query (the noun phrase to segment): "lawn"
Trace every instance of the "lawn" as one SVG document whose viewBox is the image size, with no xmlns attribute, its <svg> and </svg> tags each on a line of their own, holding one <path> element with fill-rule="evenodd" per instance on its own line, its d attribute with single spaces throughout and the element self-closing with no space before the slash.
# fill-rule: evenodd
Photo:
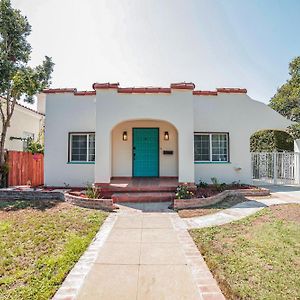
<svg viewBox="0 0 300 300">
<path fill-rule="evenodd" d="M 100 211 L 76 207 L 64 202 L 54 201 L 17 201 L 15 202 L 0 202 L 0 299 L 50 299 L 54 294 L 70 270 L 78 260 L 93 238 L 101 225 L 107 216 L 107 213 Z"/>
<path fill-rule="evenodd" d="M 287 204 L 289 205 L 274 206 L 267 208 L 252 216 L 233 223 L 217 227 L 190 230 L 190 232 L 194 240 L 205 259 L 209 267 L 218 281 L 223 292 L 227 299 L 253 299 L 257 300 L 262 299 L 299 299 L 300 289 L 300 205 L 296 204 Z"/>
</svg>

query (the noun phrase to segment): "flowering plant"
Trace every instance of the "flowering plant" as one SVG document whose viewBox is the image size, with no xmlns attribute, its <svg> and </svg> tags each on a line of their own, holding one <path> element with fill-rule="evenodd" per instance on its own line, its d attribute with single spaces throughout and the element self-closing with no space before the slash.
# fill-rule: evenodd
<svg viewBox="0 0 300 300">
<path fill-rule="evenodd" d="M 181 185 L 177 187 L 176 194 L 175 193 L 176 199 L 191 199 L 194 195 L 195 194 L 187 189 L 189 188 L 185 185 Z"/>
</svg>

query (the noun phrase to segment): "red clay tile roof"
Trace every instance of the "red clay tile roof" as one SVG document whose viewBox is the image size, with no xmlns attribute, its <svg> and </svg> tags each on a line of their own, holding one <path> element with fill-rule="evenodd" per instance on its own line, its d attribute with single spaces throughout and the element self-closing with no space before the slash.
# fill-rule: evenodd
<svg viewBox="0 0 300 300">
<path fill-rule="evenodd" d="M 119 84 L 120 83 L 94 83 L 92 86 L 93 89 L 110 89 L 114 88 L 114 89 L 118 88 Z"/>
<path fill-rule="evenodd" d="M 194 90 L 195 88 L 195 84 L 190 82 L 191 83 L 182 82 L 180 83 L 171 83 L 170 87 L 172 88 L 170 89 L 181 89 Z"/>
<path fill-rule="evenodd" d="M 171 93 L 171 89 L 180 89 L 191 90 L 193 91 L 193 95 L 214 96 L 218 95 L 218 93 L 247 93 L 247 89 L 241 88 L 217 88 L 216 91 L 206 91 L 198 90 L 194 91 L 195 87 L 194 83 L 180 82 L 182 83 L 171 83 L 170 88 L 158 87 L 133 87 L 123 88 L 119 87 L 119 83 L 94 83 L 93 86 L 94 91 L 79 91 L 75 88 L 63 88 L 45 89 L 43 92 L 47 94 L 62 93 L 72 93 L 77 96 L 87 96 L 96 95 L 96 89 L 117 89 L 118 93 L 151 93 Z"/>
<path fill-rule="evenodd" d="M 43 93 L 49 94 L 54 93 L 75 93 L 77 91 L 76 88 L 55 88 L 53 89 L 45 89 L 44 88 Z"/>
<path fill-rule="evenodd" d="M 197 91 L 193 91 L 193 95 L 199 95 L 212 96 L 216 96 L 218 95 L 217 91 L 209 91 L 195 90 Z"/>
<path fill-rule="evenodd" d="M 216 89 L 218 93 L 247 93 L 247 89 L 243 88 L 218 88 Z"/>
<path fill-rule="evenodd" d="M 154 87 L 139 87 L 141 88 L 135 87 L 131 87 L 133 88 L 118 88 L 118 92 L 121 93 L 171 93 L 171 89 L 170 88 Z"/>
</svg>

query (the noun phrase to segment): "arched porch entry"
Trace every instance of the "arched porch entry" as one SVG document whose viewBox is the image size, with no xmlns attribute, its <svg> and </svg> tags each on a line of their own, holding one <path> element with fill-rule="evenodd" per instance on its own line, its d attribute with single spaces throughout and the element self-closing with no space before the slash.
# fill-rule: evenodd
<svg viewBox="0 0 300 300">
<path fill-rule="evenodd" d="M 113 127 L 111 131 L 111 178 L 148 177 L 171 178 L 178 178 L 178 133 L 176 127 L 172 124 L 163 120 L 141 119 L 136 119 L 132 120 L 127 120 L 120 123 Z"/>
</svg>

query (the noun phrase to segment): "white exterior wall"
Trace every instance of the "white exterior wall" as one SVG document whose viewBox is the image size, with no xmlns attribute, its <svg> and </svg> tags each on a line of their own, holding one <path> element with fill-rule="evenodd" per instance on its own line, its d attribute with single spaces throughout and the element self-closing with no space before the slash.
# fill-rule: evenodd
<svg viewBox="0 0 300 300">
<path fill-rule="evenodd" d="M 251 135 L 257 131 L 265 129 L 270 129 L 285 130 L 291 123 L 291 122 L 261 102 L 255 101 L 245 94 L 220 94 L 217 96 L 194 96 L 194 132 L 229 132 L 229 147 L 230 163 L 207 163 L 195 164 L 195 178 L 196 184 L 200 180 L 211 183 L 211 177 L 216 177 L 219 181 L 228 183 L 239 180 L 243 183 L 251 183 L 251 170 L 250 139 Z"/>
<path fill-rule="evenodd" d="M 64 94 L 53 94 L 47 95 L 46 106 L 45 143 L 45 185 L 50 186 L 64 186 L 64 184 L 68 184 L 73 187 L 86 186 L 87 182 L 94 183 L 94 164 L 68 164 L 68 136 L 69 132 L 95 132 L 95 97 L 91 96 L 75 96 L 69 92 Z"/>
<path fill-rule="evenodd" d="M 250 136 L 256 131 L 266 129 L 273 129 L 284 130 L 292 123 L 262 103 L 253 100 L 245 94 L 218 94 L 218 96 L 193 96 L 191 90 L 172 90 L 171 94 L 142 94 L 118 93 L 115 88 L 105 90 L 97 90 L 96 96 L 75 96 L 71 93 L 48 94 L 46 102 L 45 162 L 45 184 L 49 186 L 63 186 L 65 182 L 71 186 L 85 186 L 87 182 L 105 183 L 110 181 L 111 176 L 132 176 L 132 127 L 160 127 L 160 176 L 178 176 L 180 182 L 196 182 L 200 180 L 211 182 L 211 177 L 215 177 L 221 182 L 230 182 L 239 180 L 244 183 L 251 183 Z M 229 132 L 230 163 L 194 163 L 194 132 Z M 92 132 L 96 131 L 96 159 L 95 164 L 68 164 L 68 132 Z M 122 131 L 128 131 L 128 142 L 122 142 Z M 170 141 L 163 141 L 163 131 L 169 131 Z M 174 155 L 162 155 L 162 150 L 174 150 Z"/>
<path fill-rule="evenodd" d="M 114 89 L 109 90 L 97 90 L 96 101 L 96 157 L 95 182 L 100 183 L 110 182 L 110 178 L 112 174 L 112 170 L 111 161 L 112 155 L 111 141 L 110 143 L 112 129 L 117 125 L 122 122 L 130 120 L 163 120 L 172 124 L 178 130 L 178 170 L 180 182 L 194 182 L 193 144 L 193 97 L 191 91 L 179 91 L 173 90 L 171 94 L 125 94 L 119 93 Z"/>
<path fill-rule="evenodd" d="M 19 151 L 23 151 L 23 141 L 14 139 L 10 141 L 10 137 L 16 137 L 21 138 L 25 137 L 23 132 L 28 132 L 34 134 L 34 139 L 37 139 L 43 127 L 44 121 L 44 116 L 29 110 L 23 107 L 16 105 L 7 133 L 5 144 L 5 148 L 9 150 Z M 0 129 L 2 126 L 1 121 L 0 123 Z"/>
<path fill-rule="evenodd" d="M 132 132 L 133 128 L 144 127 L 153 127 L 159 128 L 159 132 L 160 136 L 159 141 L 159 160 L 160 158 L 159 167 L 159 176 L 178 176 L 178 168 L 177 133 L 176 129 L 169 123 L 161 121 L 144 121 L 130 121 L 121 123 L 114 128 L 112 132 L 112 176 L 118 177 L 119 176 L 132 176 Z M 122 141 L 122 135 L 124 131 L 127 131 L 128 137 L 127 141 Z M 163 150 L 173 150 L 173 155 L 164 155 Z M 164 140 L 164 131 L 168 131 L 169 135 L 169 141 Z"/>
</svg>

